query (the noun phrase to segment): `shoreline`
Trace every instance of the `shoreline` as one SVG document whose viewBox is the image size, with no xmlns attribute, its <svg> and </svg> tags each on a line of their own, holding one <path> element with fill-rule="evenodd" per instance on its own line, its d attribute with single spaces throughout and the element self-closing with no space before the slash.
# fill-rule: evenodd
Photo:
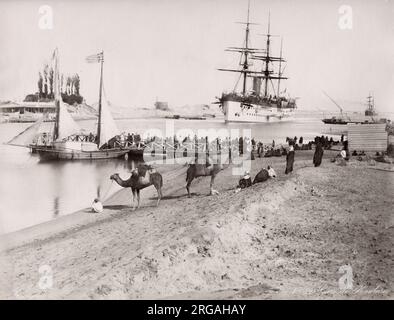
<svg viewBox="0 0 394 320">
<path fill-rule="evenodd" d="M 331 163 L 330 158 L 336 152 L 326 152 L 321 167 L 314 168 L 312 162 L 313 151 L 298 151 L 293 174 L 284 175 L 285 158 L 255 158 L 250 171 L 253 177 L 263 166 L 272 165 L 279 176 L 236 193 L 234 189 L 240 177 L 232 175 L 231 168 L 224 169 L 215 180 L 215 189 L 219 190 L 219 195 L 209 196 L 209 177 L 195 179 L 191 185 L 192 198 L 187 198 L 185 186 L 185 166 L 164 174 L 164 196 L 159 206 L 155 206 L 156 197 L 155 190 L 141 191 L 141 209 L 130 211 L 130 192 L 121 191 L 105 205 L 103 218 L 13 247 L 0 253 L 0 263 L 4 264 L 0 277 L 9 281 L 11 289 L 2 295 L 7 298 L 119 299 L 186 298 L 250 299 L 345 298 L 393 298 L 392 271 L 390 265 L 393 240 L 392 229 L 394 225 L 390 212 L 394 199 L 390 196 L 394 189 L 391 173 L 379 170 L 365 170 L 369 163 L 352 160 L 344 167 Z M 354 291 L 343 292 L 338 289 L 338 267 L 349 263 L 355 272 Z M 38 268 L 42 265 L 49 265 L 54 271 L 54 287 L 43 291 L 37 287 Z M 378 168 L 389 167 L 383 164 L 375 164 Z M 381 290 L 371 291 L 378 286 Z"/>
<path fill-rule="evenodd" d="M 51 220 L 42 222 L 32 226 L 6 233 L 0 233 L 0 253 L 12 249 L 28 244 L 35 241 L 41 241 L 46 239 L 71 230 L 89 226 L 89 225 L 110 219 L 112 215 L 107 216 L 103 213 L 94 213 L 91 208 L 87 207 L 59 217 Z M 109 206 L 113 206 L 116 202 L 120 202 L 120 205 L 127 205 L 127 190 L 122 189 L 116 192 L 106 199 L 103 202 L 104 209 Z M 176 167 L 172 169 L 163 165 L 162 165 L 157 168 L 163 175 L 163 179 L 170 173 L 180 169 L 184 165 L 175 165 Z M 150 193 L 154 193 L 153 186 L 146 188 L 149 189 Z M 146 190 L 141 192 L 141 194 L 146 193 Z M 131 191 L 130 193 L 130 202 L 131 200 Z"/>
<path fill-rule="evenodd" d="M 103 213 L 93 213 L 90 207 L 86 207 L 64 215 L 54 219 L 42 222 L 32 226 L 5 233 L 0 233 L 0 253 L 14 248 L 28 244 L 32 242 L 42 240 L 70 230 L 88 226 L 92 224 L 104 221 L 112 216 L 107 216 Z M 104 207 L 125 206 L 130 205 L 131 199 L 127 199 L 127 193 L 130 188 L 118 190 L 102 202 Z M 163 174 L 163 178 L 167 179 L 169 174 L 184 168 L 184 164 L 173 164 L 171 165 L 160 165 L 155 168 Z M 156 193 L 152 185 L 141 192 L 142 195 L 148 191 L 150 196 Z M 330 150 L 325 150 L 326 154 L 331 153 L 333 154 L 341 151 L 334 148 Z M 371 168 L 372 169 L 391 172 L 393 169 Z M 299 150 L 300 153 L 311 153 L 311 150 Z M 187 162 L 187 158 L 182 158 L 183 161 Z M 285 158 L 283 155 L 279 158 Z"/>
</svg>

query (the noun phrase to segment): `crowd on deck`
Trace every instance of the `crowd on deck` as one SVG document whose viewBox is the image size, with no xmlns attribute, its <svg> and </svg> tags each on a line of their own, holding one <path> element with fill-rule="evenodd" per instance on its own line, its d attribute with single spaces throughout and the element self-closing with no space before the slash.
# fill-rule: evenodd
<svg viewBox="0 0 394 320">
<path fill-rule="evenodd" d="M 145 145 L 140 135 L 133 133 L 126 133 L 124 132 L 112 138 L 100 148 L 104 149 L 113 148 L 117 148 L 136 147 L 141 148 Z M 88 134 L 73 134 L 62 140 L 64 141 L 83 142 L 98 143 L 98 136 L 91 132 Z M 32 143 L 38 146 L 49 146 L 53 141 L 53 134 L 45 132 L 37 136 L 37 138 Z"/>
<path fill-rule="evenodd" d="M 120 135 L 118 135 L 109 140 L 109 141 L 101 147 L 105 149 L 110 148 L 108 149 L 119 147 L 123 148 L 130 147 L 136 147 L 141 148 L 144 146 L 144 142 L 142 140 L 140 135 L 139 134 L 129 133 L 123 133 Z"/>
</svg>

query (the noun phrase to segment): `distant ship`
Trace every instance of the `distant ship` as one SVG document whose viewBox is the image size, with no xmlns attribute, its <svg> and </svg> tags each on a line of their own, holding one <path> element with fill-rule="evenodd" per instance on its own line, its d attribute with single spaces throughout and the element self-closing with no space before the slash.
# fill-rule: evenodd
<svg viewBox="0 0 394 320">
<path fill-rule="evenodd" d="M 367 98 L 367 109 L 365 111 L 365 116 L 372 116 L 370 117 L 376 116 L 378 115 L 375 109 L 374 102 L 374 97 L 370 95 Z"/>
<path fill-rule="evenodd" d="M 323 92 L 340 110 L 340 117 L 334 116 L 330 118 L 325 118 L 321 120 L 326 124 L 334 124 L 345 125 L 349 123 L 385 123 L 387 119 L 377 119 L 378 114 L 375 109 L 374 100 L 373 96 L 369 95 L 367 98 L 367 107 L 364 112 L 364 116 L 361 114 L 357 115 L 357 114 L 350 116 L 343 113 L 343 108 L 331 98 L 328 94 L 323 91 Z"/>
<path fill-rule="evenodd" d="M 235 69 L 217 69 L 221 71 L 237 72 L 241 74 L 242 80 L 242 92 L 237 92 L 223 93 L 217 102 L 220 106 L 224 114 L 224 118 L 226 122 L 246 122 L 259 123 L 279 121 L 290 117 L 296 108 L 296 98 L 285 97 L 286 89 L 282 94 L 280 91 L 280 81 L 286 79 L 283 75 L 282 63 L 286 61 L 282 57 L 282 43 L 279 57 L 270 56 L 270 44 L 272 35 L 270 33 L 270 18 L 268 22 L 268 31 L 266 35 L 266 48 L 263 50 L 249 47 L 249 41 L 250 25 L 254 23 L 249 23 L 249 8 L 248 6 L 247 23 L 241 23 L 246 25 L 245 36 L 245 46 L 241 47 L 229 47 L 226 51 L 241 53 L 241 70 Z M 251 65 L 248 59 L 262 61 L 263 65 L 261 71 L 255 71 L 248 69 Z M 247 78 L 253 79 L 253 86 L 251 91 L 247 91 Z M 273 63 L 279 63 L 278 72 L 274 74 L 274 70 L 271 67 Z M 274 88 L 274 81 L 276 81 L 276 88 Z M 272 88 L 269 88 L 270 84 Z"/>
<path fill-rule="evenodd" d="M 350 121 L 343 119 L 345 118 L 339 117 L 334 116 L 330 118 L 326 118 L 322 120 L 325 124 L 342 124 L 344 125 L 349 123 Z"/>
<path fill-rule="evenodd" d="M 168 102 L 160 101 L 156 100 L 155 105 L 154 103 L 155 107 L 156 110 L 169 111 Z"/>
</svg>

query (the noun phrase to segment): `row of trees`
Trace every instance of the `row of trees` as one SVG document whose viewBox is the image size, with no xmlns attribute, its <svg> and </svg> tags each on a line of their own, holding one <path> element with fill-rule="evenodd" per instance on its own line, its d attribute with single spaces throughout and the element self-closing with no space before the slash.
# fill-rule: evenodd
<svg viewBox="0 0 394 320">
<path fill-rule="evenodd" d="M 54 69 L 47 64 L 43 67 L 43 70 L 38 73 L 38 82 L 37 80 L 38 92 L 35 94 L 30 94 L 26 96 L 24 101 L 35 102 L 39 101 L 46 102 L 50 101 L 54 99 Z M 80 94 L 80 78 L 78 74 L 70 76 L 62 74 L 60 78 L 60 86 L 61 94 L 63 101 L 69 104 L 82 103 L 83 98 Z"/>
<path fill-rule="evenodd" d="M 39 72 L 39 76 L 37 84 L 38 84 L 38 97 L 43 98 L 54 99 L 54 71 L 52 67 L 45 65 L 43 71 Z M 71 76 L 66 76 L 62 74 L 60 78 L 60 83 L 61 93 L 68 95 L 73 95 L 80 96 L 80 79 L 78 73 Z"/>
</svg>

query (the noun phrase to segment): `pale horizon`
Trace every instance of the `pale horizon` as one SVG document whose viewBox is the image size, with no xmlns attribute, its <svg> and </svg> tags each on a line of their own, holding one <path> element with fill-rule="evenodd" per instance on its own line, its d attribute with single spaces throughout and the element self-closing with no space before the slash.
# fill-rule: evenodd
<svg viewBox="0 0 394 320">
<path fill-rule="evenodd" d="M 0 24 L 3 31 L 0 36 L 0 48 L 2 52 L 0 59 L 0 100 L 23 100 L 25 95 L 37 92 L 37 76 L 44 63 L 49 62 L 54 48 L 59 47 L 61 71 L 67 74 L 78 73 L 81 78 L 81 93 L 89 104 L 97 103 L 98 97 L 99 66 L 85 63 L 85 57 L 103 50 L 105 54 L 104 75 L 105 90 L 108 100 L 115 105 L 126 107 L 152 106 L 156 100 L 168 101 L 171 106 L 210 104 L 224 91 L 232 90 L 238 75 L 216 70 L 220 68 L 236 68 L 240 56 L 223 50 L 230 46 L 241 46 L 244 38 L 244 26 L 234 22 L 246 20 L 247 0 L 232 1 L 216 0 L 188 1 L 173 0 L 127 1 L 94 1 L 85 0 L 64 3 L 57 1 L 1 1 Z M 320 110 L 339 111 L 321 91 L 324 90 L 348 111 L 363 111 L 367 95 L 374 93 L 377 111 L 382 112 L 392 112 L 394 97 L 394 28 L 391 19 L 394 13 L 393 1 L 387 0 L 365 1 L 296 1 L 265 1 L 251 0 L 250 20 L 260 24 L 251 26 L 251 47 L 263 47 L 265 38 L 259 35 L 266 32 L 269 11 L 271 14 L 271 34 L 284 36 L 283 56 L 288 61 L 284 74 L 290 78 L 281 85 L 294 97 L 299 97 L 298 106 L 300 110 Z M 341 30 L 338 25 L 339 9 L 342 4 L 351 5 L 353 16 L 353 26 L 351 30 Z M 41 15 L 38 10 L 44 4 L 53 8 L 53 30 L 42 30 L 37 26 Z M 273 55 L 279 55 L 280 38 L 273 38 Z"/>
</svg>

